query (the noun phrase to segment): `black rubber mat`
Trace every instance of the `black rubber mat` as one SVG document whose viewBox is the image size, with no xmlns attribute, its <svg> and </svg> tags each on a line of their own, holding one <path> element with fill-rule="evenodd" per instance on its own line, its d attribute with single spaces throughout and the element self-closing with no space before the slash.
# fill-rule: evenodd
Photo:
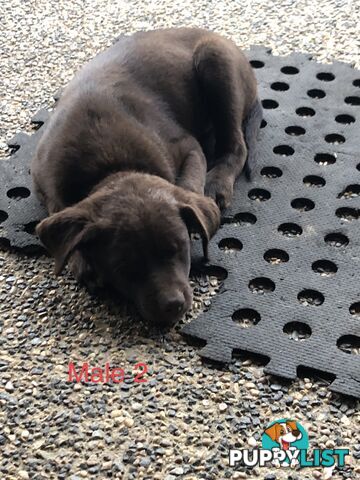
<svg viewBox="0 0 360 480">
<path fill-rule="evenodd" d="M 35 225 L 46 215 L 46 211 L 39 202 L 33 190 L 30 172 L 31 159 L 43 130 L 41 126 L 48 120 L 50 114 L 45 108 L 36 114 L 32 119 L 33 124 L 39 128 L 32 136 L 20 132 L 7 143 L 14 150 L 10 158 L 0 161 L 0 247 L 8 248 L 30 252 L 43 250 L 39 240 L 34 234 Z"/>
<path fill-rule="evenodd" d="M 269 360 L 265 368 L 266 372 L 294 380 L 302 366 L 332 379 L 331 390 L 360 398 L 360 200 L 360 72 L 343 63 L 324 65 L 312 61 L 310 56 L 295 54 L 288 57 L 272 56 L 270 50 L 254 47 L 248 53 L 257 76 L 264 109 L 264 119 L 258 145 L 258 163 L 251 184 L 241 177 L 237 185 L 233 205 L 225 217 L 222 227 L 211 243 L 210 254 L 212 265 L 202 267 L 225 279 L 221 292 L 215 297 L 209 310 L 186 326 L 183 333 L 206 341 L 206 346 L 199 352 L 202 356 L 221 362 L 229 362 L 235 352 L 247 352 L 259 355 Z M 29 171 L 30 159 L 42 130 L 41 126 L 33 136 L 19 135 L 9 143 L 16 151 L 9 159 L 0 162 L 0 244 L 6 247 L 31 251 L 41 247 L 33 233 L 34 225 L 46 214 L 33 193 Z M 43 109 L 32 120 L 40 126 L 47 120 L 49 113 Z"/>
<path fill-rule="evenodd" d="M 303 368 L 332 380 L 331 390 L 360 398 L 360 110 L 360 72 L 341 62 L 328 65 L 317 64 L 307 55 L 295 54 L 288 57 L 274 57 L 265 48 L 253 48 L 249 54 L 259 82 L 259 90 L 264 109 L 264 119 L 258 142 L 258 162 L 253 181 L 248 184 L 243 177 L 238 182 L 233 203 L 219 231 L 211 243 L 210 252 L 211 265 L 203 269 L 225 279 L 220 293 L 215 297 L 209 310 L 186 326 L 182 332 L 207 342 L 200 355 L 219 362 L 229 362 L 235 352 L 248 352 L 265 357 L 267 373 L 294 380 Z"/>
</svg>

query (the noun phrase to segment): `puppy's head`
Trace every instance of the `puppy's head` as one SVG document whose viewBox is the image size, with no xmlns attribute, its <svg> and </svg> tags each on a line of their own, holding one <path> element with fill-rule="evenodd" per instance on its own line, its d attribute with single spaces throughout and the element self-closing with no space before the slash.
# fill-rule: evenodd
<svg viewBox="0 0 360 480">
<path fill-rule="evenodd" d="M 295 441 L 301 439 L 302 434 L 298 429 L 295 421 L 290 420 L 283 423 L 276 423 L 271 426 L 264 431 L 272 440 L 278 442 L 282 449 L 288 449 L 290 444 Z"/>
<path fill-rule="evenodd" d="M 39 224 L 37 232 L 42 242 L 55 258 L 55 271 L 58 275 L 69 260 L 73 271 L 77 278 L 86 282 L 90 280 L 100 285 L 109 285 L 126 297 L 134 301 L 142 316 L 150 322 L 160 324 L 171 324 L 176 321 L 190 308 L 192 297 L 188 277 L 190 269 L 190 240 L 189 233 L 195 232 L 201 234 L 205 257 L 206 255 L 208 242 L 219 226 L 220 215 L 216 204 L 210 199 L 174 186 L 163 180 L 153 176 L 144 174 L 130 174 L 122 178 L 115 176 L 113 181 L 83 201 L 49 217 Z"/>
</svg>

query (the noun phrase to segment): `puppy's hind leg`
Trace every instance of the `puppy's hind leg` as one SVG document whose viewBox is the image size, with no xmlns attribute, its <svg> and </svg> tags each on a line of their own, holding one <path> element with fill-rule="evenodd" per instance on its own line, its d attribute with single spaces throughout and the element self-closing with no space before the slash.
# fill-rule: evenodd
<svg viewBox="0 0 360 480">
<path fill-rule="evenodd" d="M 244 119 L 250 106 L 256 98 L 256 82 L 248 62 L 236 45 L 227 40 L 210 36 L 200 41 L 195 49 L 193 60 L 205 106 L 207 110 L 214 128 L 215 136 L 215 165 L 207 174 L 205 192 L 215 200 L 221 209 L 228 208 L 232 197 L 234 182 L 243 169 L 247 158 L 247 149 L 242 128 Z"/>
</svg>

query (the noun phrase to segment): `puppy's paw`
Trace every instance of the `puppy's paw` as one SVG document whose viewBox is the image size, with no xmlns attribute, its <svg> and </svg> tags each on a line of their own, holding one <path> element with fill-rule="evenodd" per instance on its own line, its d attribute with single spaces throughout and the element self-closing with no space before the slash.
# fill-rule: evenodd
<svg viewBox="0 0 360 480">
<path fill-rule="evenodd" d="M 220 209 L 224 210 L 230 206 L 231 201 L 233 194 L 233 183 L 230 179 L 221 177 L 216 175 L 212 175 L 210 171 L 207 178 L 205 189 L 205 194 L 210 197 L 214 199 Z"/>
</svg>

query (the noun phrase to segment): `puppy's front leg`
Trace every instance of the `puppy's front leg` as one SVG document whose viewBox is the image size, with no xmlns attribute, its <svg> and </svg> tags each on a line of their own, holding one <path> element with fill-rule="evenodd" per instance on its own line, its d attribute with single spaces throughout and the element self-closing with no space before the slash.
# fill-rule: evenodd
<svg viewBox="0 0 360 480">
<path fill-rule="evenodd" d="M 216 201 L 220 209 L 224 209 L 229 207 L 232 198 L 234 185 L 236 179 L 243 169 L 247 155 L 247 149 L 241 133 L 241 137 L 232 152 L 226 153 L 217 159 L 217 164 L 208 172 L 206 180 L 205 193 Z"/>
<path fill-rule="evenodd" d="M 177 185 L 187 190 L 200 194 L 204 194 L 204 191 L 206 179 L 207 163 L 205 156 L 201 147 L 197 140 L 193 136 L 185 135 L 173 145 L 173 153 L 179 160 L 180 165 L 176 181 L 176 185 Z"/>
<path fill-rule="evenodd" d="M 180 174 L 177 179 L 176 184 L 181 187 L 187 190 L 200 194 L 204 194 L 205 183 L 206 179 L 206 161 L 205 157 L 203 153 L 195 150 L 188 153 L 183 162 Z"/>
</svg>

